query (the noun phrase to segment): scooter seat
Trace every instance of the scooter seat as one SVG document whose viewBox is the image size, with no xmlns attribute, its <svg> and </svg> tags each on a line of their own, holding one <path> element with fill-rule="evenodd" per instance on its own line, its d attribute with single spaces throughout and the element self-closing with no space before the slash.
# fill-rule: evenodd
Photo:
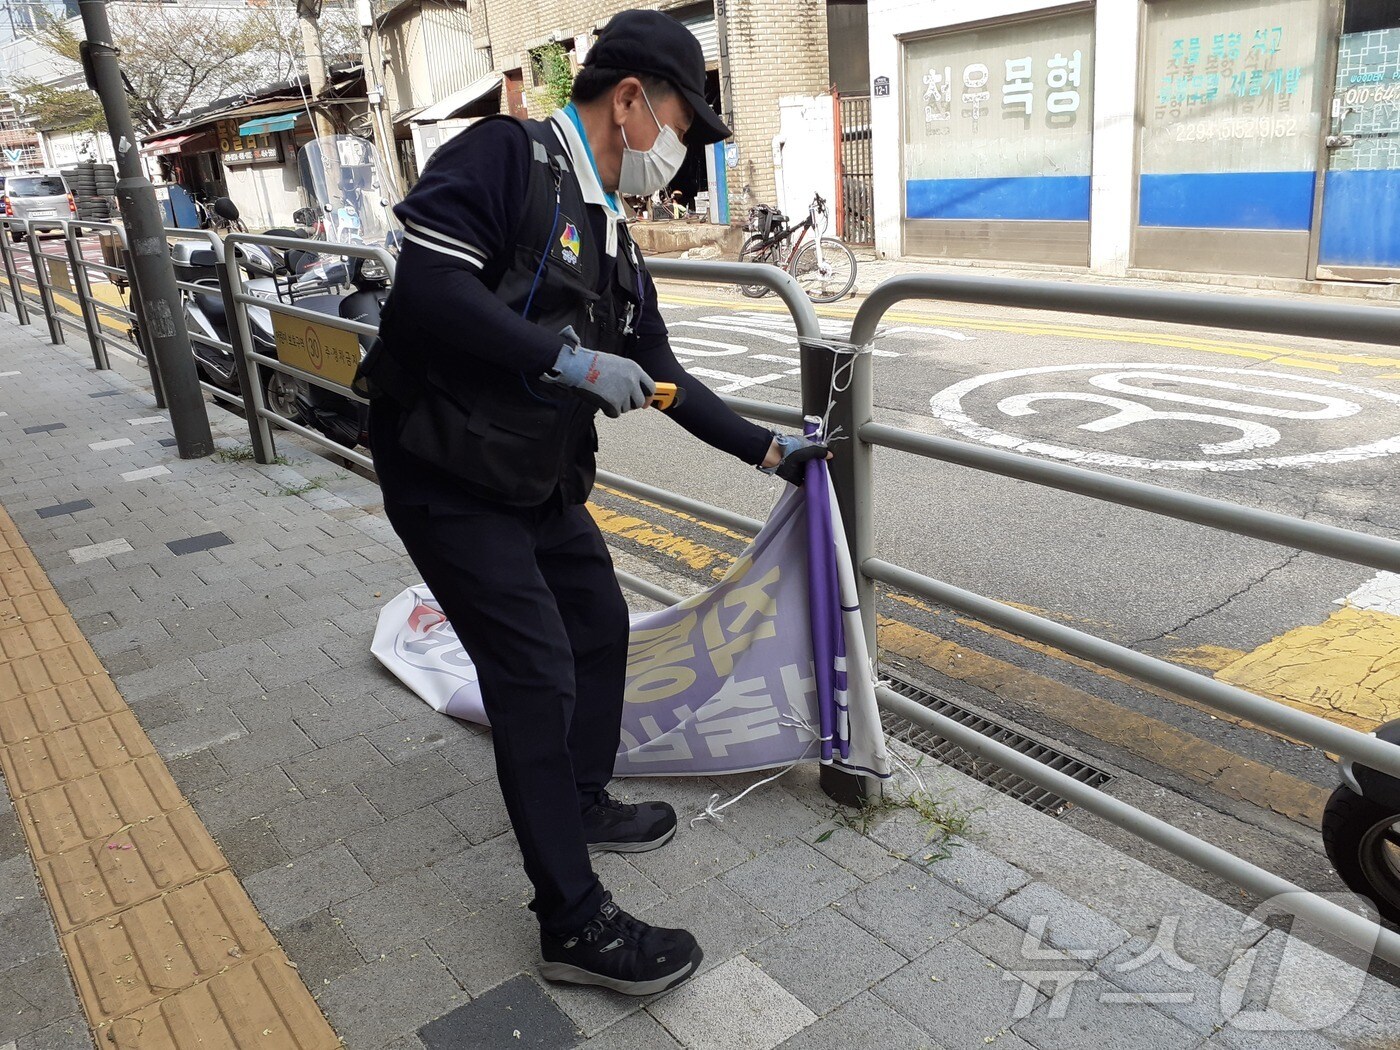
<svg viewBox="0 0 1400 1050">
<path fill-rule="evenodd" d="M 226 329 L 225 309 L 222 296 L 216 292 L 191 292 L 195 306 L 220 330 Z"/>
</svg>

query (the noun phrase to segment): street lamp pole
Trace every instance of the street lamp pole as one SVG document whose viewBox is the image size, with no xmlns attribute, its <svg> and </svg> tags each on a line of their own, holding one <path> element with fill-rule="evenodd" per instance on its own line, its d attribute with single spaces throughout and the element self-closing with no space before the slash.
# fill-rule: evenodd
<svg viewBox="0 0 1400 1050">
<path fill-rule="evenodd" d="M 183 460 L 211 455 L 214 445 L 193 357 L 180 296 L 164 236 L 162 216 L 153 186 L 142 170 L 133 124 L 104 0 L 78 0 L 86 37 L 83 43 L 84 65 L 90 87 L 99 95 L 116 157 L 119 176 L 115 192 L 128 235 L 133 277 L 141 293 L 144 326 L 174 430 L 178 453 Z"/>
</svg>

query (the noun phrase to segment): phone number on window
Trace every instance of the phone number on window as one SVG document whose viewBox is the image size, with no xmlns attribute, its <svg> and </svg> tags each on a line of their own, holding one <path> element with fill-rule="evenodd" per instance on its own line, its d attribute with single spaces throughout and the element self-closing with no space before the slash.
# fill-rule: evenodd
<svg viewBox="0 0 1400 1050">
<path fill-rule="evenodd" d="M 1204 141 L 1238 139 L 1263 139 L 1295 136 L 1300 133 L 1298 120 L 1294 118 L 1244 118 L 1231 120 L 1180 124 L 1175 126 L 1175 141 Z"/>
</svg>

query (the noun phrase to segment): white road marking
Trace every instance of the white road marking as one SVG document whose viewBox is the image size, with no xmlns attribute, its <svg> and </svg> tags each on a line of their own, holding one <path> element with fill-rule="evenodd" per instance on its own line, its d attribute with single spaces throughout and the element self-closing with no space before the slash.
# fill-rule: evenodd
<svg viewBox="0 0 1400 1050">
<path fill-rule="evenodd" d="M 1133 371 L 1095 375 L 1088 381 L 1097 388 L 1149 398 L 1243 413 L 1290 419 L 1336 419 L 1355 415 L 1362 411 L 1362 405 L 1344 399 L 1216 380 L 1152 371 Z M 1310 403 L 1321 407 L 1309 410 L 1283 409 L 1263 405 L 1183 394 L 1175 391 L 1138 387 L 1125 381 L 1136 378 L 1259 394 L 1280 400 Z"/>
<path fill-rule="evenodd" d="M 1400 574 L 1386 571 L 1381 571 L 1346 596 L 1336 600 L 1335 604 L 1348 606 L 1400 616 Z"/>
<path fill-rule="evenodd" d="M 726 356 L 741 355 L 748 352 L 748 348 L 742 345 L 690 337 L 672 337 L 671 342 L 673 347 L 677 344 L 683 344 L 686 352 L 701 356 Z M 702 347 L 711 349 L 700 349 Z"/>
<path fill-rule="evenodd" d="M 727 372 L 705 368 L 695 368 L 690 370 L 692 375 L 716 380 L 727 384 L 714 389 L 722 393 L 733 392 L 785 378 L 784 374 L 772 374 L 756 377 L 747 377 Z"/>
<path fill-rule="evenodd" d="M 166 417 L 157 415 L 126 420 L 130 425 L 137 426 L 146 425 L 164 422 Z"/>
<path fill-rule="evenodd" d="M 912 334 L 922 336 L 932 335 L 956 341 L 973 341 L 975 337 L 966 333 L 944 328 L 903 325 L 877 329 L 877 337 L 901 334 Z"/>
<path fill-rule="evenodd" d="M 122 538 L 71 549 L 67 552 L 74 562 L 79 564 L 120 553 L 132 551 L 132 547 L 126 539 Z"/>
<path fill-rule="evenodd" d="M 779 355 L 755 354 L 750 357 L 754 360 L 781 364 L 794 365 L 801 365 L 800 359 L 796 358 Z"/>
<path fill-rule="evenodd" d="M 94 451 L 103 451 L 115 448 L 133 445 L 132 439 L 122 438 L 91 443 L 87 446 Z"/>
<path fill-rule="evenodd" d="M 728 323 L 724 323 L 711 319 L 696 321 L 687 320 L 674 322 L 670 326 L 672 330 L 682 327 L 698 328 L 703 330 L 716 332 L 746 334 L 790 345 L 797 344 L 797 337 L 786 333 Z"/>
<path fill-rule="evenodd" d="M 125 481 L 132 482 L 170 474 L 170 470 L 162 465 L 153 466 L 151 467 L 124 472 L 120 475 Z"/>
<path fill-rule="evenodd" d="M 22 374 L 22 372 L 17 370 L 0 372 L 0 378 L 18 376 Z"/>
<path fill-rule="evenodd" d="M 1161 470 L 1249 471 L 1268 468 L 1300 467 L 1356 461 L 1400 453 L 1400 434 L 1361 445 L 1285 456 L 1206 460 L 1165 460 L 1072 448 L 1018 436 L 978 423 L 962 408 L 963 397 L 989 384 L 1028 377 L 1091 371 L 1107 377 L 1112 370 L 1141 370 L 1171 374 L 1165 378 L 1183 380 L 1181 373 L 1243 376 L 1253 380 L 1267 379 L 1345 393 L 1400 407 L 1400 394 L 1300 375 L 1213 366 L 1152 363 L 1105 363 L 1047 366 L 1013 370 L 973 377 L 941 390 L 930 399 L 933 416 L 958 433 L 988 445 L 1088 465 Z M 1234 383 L 1234 389 L 1265 393 L 1273 397 L 1309 397 L 1286 389 L 1250 387 Z M 1322 410 L 1346 415 L 1350 401 L 1329 397 L 1312 400 L 1328 402 Z M 1173 416 L 1139 406 L 1138 419 L 1126 422 Z M 1050 395 L 1095 400 L 1099 395 L 1056 394 Z M 1086 427 L 1110 428 L 1111 418 Z M 1245 432 L 1244 421 L 1230 419 L 1229 424 Z M 1021 398 L 1004 398 L 1014 412 Z M 1211 417 L 1210 422 L 1222 422 L 1220 417 Z"/>
</svg>

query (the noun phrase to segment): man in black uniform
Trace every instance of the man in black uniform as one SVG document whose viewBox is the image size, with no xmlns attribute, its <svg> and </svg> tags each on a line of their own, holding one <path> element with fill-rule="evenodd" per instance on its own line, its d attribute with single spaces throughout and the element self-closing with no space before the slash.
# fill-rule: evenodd
<svg viewBox="0 0 1400 1050">
<path fill-rule="evenodd" d="M 597 880 L 588 855 L 599 850 L 639 852 L 663 846 L 677 830 L 675 812 L 663 802 L 623 805 L 606 792 L 619 744 L 629 617 L 601 533 L 584 506 L 593 481 L 597 409 L 611 417 L 645 406 L 659 380 L 683 387 L 687 396 L 668 414 L 699 439 L 748 463 L 797 482 L 803 462 L 825 451 L 800 437 L 775 434 L 738 417 L 675 362 L 654 289 L 624 223 L 618 193 L 650 195 L 667 186 L 691 145 L 716 142 L 730 133 L 705 101 L 701 45 L 679 22 L 653 11 L 619 13 L 601 33 L 573 87 L 572 101 L 546 121 L 484 120 L 440 148 L 398 211 L 406 239 L 376 345 L 359 378 L 371 397 L 371 433 L 387 515 L 476 665 L 494 743 L 498 779 L 535 895 L 545 977 L 647 995 L 686 980 L 699 965 L 702 952 L 689 932 L 651 927 L 622 911 Z"/>
</svg>

